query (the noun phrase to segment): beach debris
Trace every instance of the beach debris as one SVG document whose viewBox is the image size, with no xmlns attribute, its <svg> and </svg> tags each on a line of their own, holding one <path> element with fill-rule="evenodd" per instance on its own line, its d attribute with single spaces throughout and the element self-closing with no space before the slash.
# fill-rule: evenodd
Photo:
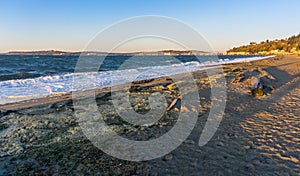
<svg viewBox="0 0 300 176">
<path fill-rule="evenodd" d="M 176 97 L 178 98 L 175 98 L 167 109 L 167 111 L 169 111 L 175 106 L 179 99 L 180 101 L 181 97 Z"/>
<path fill-rule="evenodd" d="M 253 89 L 257 88 L 262 87 L 260 80 L 258 77 L 253 76 L 252 78 L 251 76 L 251 86 L 252 84 L 251 88 Z"/>
<path fill-rule="evenodd" d="M 232 72 L 239 72 L 243 70 L 243 69 L 239 67 L 236 67 L 232 69 Z"/>
<path fill-rule="evenodd" d="M 259 73 L 260 71 L 261 77 L 266 77 L 271 80 L 276 80 L 271 74 L 259 67 L 256 69 Z"/>
<path fill-rule="evenodd" d="M 168 89 L 172 91 L 173 89 L 174 91 L 177 87 L 175 83 L 171 84 L 170 83 L 167 87 Z"/>
<path fill-rule="evenodd" d="M 265 95 L 264 94 L 263 87 L 259 78 L 255 77 L 252 77 L 251 80 L 252 83 L 251 92 L 254 97 L 261 96 Z"/>
<path fill-rule="evenodd" d="M 252 69 L 238 72 L 236 73 L 235 78 L 232 82 L 232 83 L 244 85 L 245 87 L 249 87 L 251 89 L 251 93 L 254 97 L 265 96 L 263 95 L 268 95 L 274 90 L 274 86 L 272 85 L 272 81 L 276 81 L 276 78 L 266 71 L 259 67 Z"/>
</svg>

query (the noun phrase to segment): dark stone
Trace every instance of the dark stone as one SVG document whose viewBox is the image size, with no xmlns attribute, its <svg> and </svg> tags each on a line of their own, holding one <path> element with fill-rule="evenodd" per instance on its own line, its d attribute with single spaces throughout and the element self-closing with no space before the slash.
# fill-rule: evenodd
<svg viewBox="0 0 300 176">
<path fill-rule="evenodd" d="M 234 72 L 238 72 L 242 71 L 242 69 L 238 67 L 236 68 L 235 68 L 231 71 Z"/>
<path fill-rule="evenodd" d="M 9 114 L 15 111 L 10 110 L 0 109 L 0 118 Z"/>
<path fill-rule="evenodd" d="M 6 124 L 0 124 L 0 130 L 3 130 L 8 128 L 9 126 Z"/>
<path fill-rule="evenodd" d="M 173 159 L 173 155 L 172 154 L 169 154 L 165 155 L 163 159 L 164 161 L 168 161 Z"/>
</svg>

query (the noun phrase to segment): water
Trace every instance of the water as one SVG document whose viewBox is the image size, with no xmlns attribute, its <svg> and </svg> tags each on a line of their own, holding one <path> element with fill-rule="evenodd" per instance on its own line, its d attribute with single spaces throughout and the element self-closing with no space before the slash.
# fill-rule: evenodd
<svg viewBox="0 0 300 176">
<path fill-rule="evenodd" d="M 0 55 L 0 104 L 6 104 L 20 101 L 67 93 L 73 91 L 90 89 L 86 85 L 86 80 L 90 78 L 93 80 L 93 88 L 98 87 L 105 87 L 126 82 L 136 80 L 140 80 L 175 74 L 201 70 L 220 64 L 256 60 L 265 58 L 266 57 L 236 56 L 219 56 L 219 60 L 211 62 L 212 56 L 201 56 L 197 58 L 194 56 L 177 56 L 175 60 L 168 56 L 136 56 L 132 58 L 129 56 L 110 56 L 106 57 L 103 63 L 98 70 L 98 72 L 91 72 L 91 68 L 96 65 L 94 63 L 100 57 L 90 56 L 86 58 L 86 69 L 81 69 L 81 73 L 73 73 L 79 56 L 42 56 Z M 74 88 L 74 80 L 83 84 L 77 84 Z M 130 60 L 134 60 L 131 64 L 127 64 Z"/>
</svg>

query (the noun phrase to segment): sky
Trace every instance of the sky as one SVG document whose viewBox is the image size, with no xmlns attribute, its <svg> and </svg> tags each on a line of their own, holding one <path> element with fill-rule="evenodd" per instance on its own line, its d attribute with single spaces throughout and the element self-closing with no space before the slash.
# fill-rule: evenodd
<svg viewBox="0 0 300 176">
<path fill-rule="evenodd" d="M 198 0 L 189 1 L 169 0 L 91 0 L 87 1 L 81 0 L 0 0 L 0 52 L 16 51 L 45 50 L 83 51 L 95 35 L 109 26 L 123 20 L 137 16 L 150 15 L 166 16 L 177 19 L 190 26 L 200 33 L 209 43 L 213 50 L 223 52 L 235 46 L 247 44 L 252 41 L 259 42 L 268 39 L 285 38 L 300 33 L 300 1 L 298 0 L 229 0 L 224 1 L 208 0 L 206 1 Z M 133 42 L 125 47 L 119 47 L 121 52 L 132 51 L 166 49 L 177 49 L 173 43 L 156 40 L 157 45 L 143 46 L 138 42 Z M 195 49 L 202 50 L 200 47 Z"/>
</svg>

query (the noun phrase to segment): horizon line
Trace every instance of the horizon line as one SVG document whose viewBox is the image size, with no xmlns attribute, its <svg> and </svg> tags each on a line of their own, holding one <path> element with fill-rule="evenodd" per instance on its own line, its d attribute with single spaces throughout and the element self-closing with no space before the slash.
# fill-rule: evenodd
<svg viewBox="0 0 300 176">
<path fill-rule="evenodd" d="M 39 52 L 53 52 L 70 53 L 83 53 L 87 52 L 104 53 L 125 53 L 123 54 L 130 53 L 143 53 L 160 52 L 166 52 L 170 51 L 179 52 L 196 52 L 211 53 L 215 53 L 220 51 L 214 51 L 212 52 L 200 50 L 195 49 L 189 50 L 170 49 L 155 50 L 151 50 L 147 51 L 148 50 L 134 51 L 120 51 L 116 52 L 104 51 L 99 51 L 95 50 L 87 51 L 82 50 L 76 51 L 61 50 L 51 49 L 43 49 L 41 50 L 12 50 L 4 52 L 0 52 L 0 53 L 4 54 L 15 53 L 22 53 Z"/>
</svg>

